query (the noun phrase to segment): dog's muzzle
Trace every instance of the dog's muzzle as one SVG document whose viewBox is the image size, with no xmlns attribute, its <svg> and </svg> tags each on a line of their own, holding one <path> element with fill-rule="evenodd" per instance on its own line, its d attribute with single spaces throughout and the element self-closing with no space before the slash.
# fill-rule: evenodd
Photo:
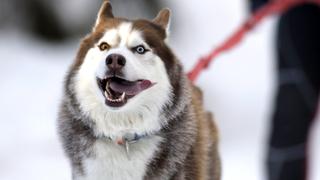
<svg viewBox="0 0 320 180">
<path fill-rule="evenodd" d="M 124 66 L 126 65 L 126 61 L 125 57 L 119 54 L 110 54 L 106 59 L 107 71 L 105 77 L 101 79 L 97 77 L 97 81 L 98 85 L 104 96 L 106 105 L 113 107 L 120 107 L 126 104 L 129 99 L 135 96 L 141 92 L 153 86 L 156 83 L 153 83 L 149 80 L 143 79 L 139 79 L 135 81 L 130 81 L 125 79 L 122 71 Z"/>
</svg>

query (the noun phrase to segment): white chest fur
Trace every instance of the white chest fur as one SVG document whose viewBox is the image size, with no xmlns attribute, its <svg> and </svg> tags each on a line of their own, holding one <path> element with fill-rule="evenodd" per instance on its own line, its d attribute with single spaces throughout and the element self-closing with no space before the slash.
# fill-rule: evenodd
<svg viewBox="0 0 320 180">
<path fill-rule="evenodd" d="M 94 148 L 94 157 L 84 160 L 84 167 L 85 175 L 74 179 L 79 180 L 142 180 L 146 172 L 147 166 L 155 152 L 159 143 L 162 140 L 158 137 L 153 137 L 151 138 L 145 138 L 141 140 L 136 143 L 130 145 L 130 161 L 128 158 L 125 150 L 123 146 L 117 145 L 112 142 L 108 142 L 100 140 L 95 143 Z"/>
</svg>

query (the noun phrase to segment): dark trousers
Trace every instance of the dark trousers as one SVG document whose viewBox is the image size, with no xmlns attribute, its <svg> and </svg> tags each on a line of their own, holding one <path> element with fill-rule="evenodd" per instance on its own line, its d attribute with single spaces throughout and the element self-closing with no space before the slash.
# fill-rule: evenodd
<svg viewBox="0 0 320 180">
<path fill-rule="evenodd" d="M 278 85 L 272 122 L 267 161 L 268 180 L 302 180 L 306 179 L 307 149 L 307 143 L 308 137 L 313 120 L 316 114 L 320 87 L 320 6 L 309 4 L 305 4 L 289 10 L 280 17 L 277 35 L 277 45 L 276 47 L 278 63 Z"/>
</svg>

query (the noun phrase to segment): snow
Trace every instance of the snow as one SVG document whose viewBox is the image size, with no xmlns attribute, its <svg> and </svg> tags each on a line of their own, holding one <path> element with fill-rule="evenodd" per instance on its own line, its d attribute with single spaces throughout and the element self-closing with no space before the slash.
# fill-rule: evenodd
<svg viewBox="0 0 320 180">
<path fill-rule="evenodd" d="M 35 40 L 18 31 L 0 31 L 0 81 L 1 85 L 0 96 L 1 119 L 0 134 L 0 180 L 66 180 L 71 179 L 70 168 L 67 160 L 63 153 L 57 136 L 56 121 L 58 106 L 61 95 L 63 79 L 68 66 L 74 58 L 79 42 L 70 42 L 63 44 L 49 44 Z M 197 83 L 204 91 L 206 108 L 214 113 L 220 132 L 220 151 L 222 156 L 223 170 L 223 180 L 243 179 L 248 180 L 264 180 L 264 166 L 265 146 L 268 135 L 269 121 L 272 110 L 272 100 L 275 86 L 273 49 L 274 27 L 277 19 L 273 17 L 268 19 L 251 33 L 242 43 L 233 50 L 219 57 L 212 65 L 209 70 L 202 74 Z M 166 0 L 173 12 L 174 18 L 172 22 L 175 30 L 170 41 L 172 47 L 185 66 L 188 71 L 200 55 L 204 54 L 223 40 L 242 22 L 246 15 L 244 4 L 240 1 L 215 1 L 205 0 L 200 3 L 179 0 L 173 1 Z M 310 180 L 320 180 L 320 172 L 315 170 L 320 169 L 320 140 L 320 124 L 318 120 L 312 134 L 311 163 L 312 170 Z"/>
</svg>

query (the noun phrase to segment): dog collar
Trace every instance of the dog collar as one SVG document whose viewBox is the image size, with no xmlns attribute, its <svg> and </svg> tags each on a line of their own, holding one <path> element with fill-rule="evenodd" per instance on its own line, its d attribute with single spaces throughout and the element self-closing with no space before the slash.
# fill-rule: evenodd
<svg viewBox="0 0 320 180">
<path fill-rule="evenodd" d="M 135 143 L 141 139 L 146 137 L 149 135 L 145 134 L 142 134 L 140 135 L 136 133 L 126 133 L 121 137 L 119 137 L 114 139 L 110 138 L 113 141 L 117 144 L 120 145 L 124 145 L 125 143 L 129 143 L 131 144 Z"/>
<path fill-rule="evenodd" d="M 140 135 L 136 133 L 125 133 L 124 135 L 116 138 L 106 137 L 101 137 L 99 138 L 107 139 L 111 141 L 116 143 L 118 145 L 122 145 L 120 146 L 124 147 L 128 160 L 130 160 L 130 145 L 135 143 L 144 138 L 152 136 L 147 134 L 142 134 Z"/>
<path fill-rule="evenodd" d="M 125 133 L 123 136 L 113 137 L 101 135 L 96 136 L 100 139 L 107 139 L 113 142 L 114 142 L 119 145 L 123 145 L 125 142 L 134 143 L 140 140 L 149 136 L 151 136 L 151 135 L 146 133 L 144 134 L 133 133 L 127 132 L 129 133 Z"/>
</svg>

